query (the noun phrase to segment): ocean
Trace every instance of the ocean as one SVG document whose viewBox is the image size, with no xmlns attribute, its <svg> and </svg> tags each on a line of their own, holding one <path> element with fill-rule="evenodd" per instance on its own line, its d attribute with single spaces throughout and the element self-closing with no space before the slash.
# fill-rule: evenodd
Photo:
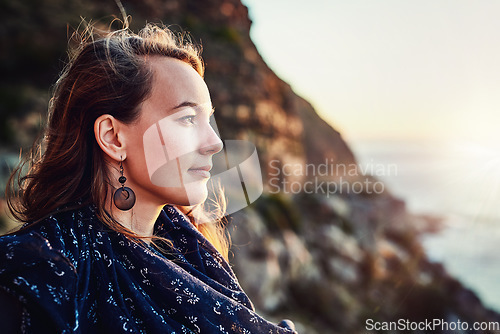
<svg viewBox="0 0 500 334">
<path fill-rule="evenodd" d="M 500 312 L 500 251 L 500 144 L 481 144 L 464 141 L 449 142 L 408 140 L 400 141 L 378 140 L 376 141 L 353 141 L 349 143 L 360 165 L 365 166 L 371 165 L 385 166 L 393 172 L 376 176 L 385 183 L 389 191 L 405 201 L 410 212 L 418 214 L 428 214 L 443 217 L 445 226 L 439 233 L 422 235 L 421 240 L 428 256 L 433 261 L 443 263 L 449 273 L 477 294 L 485 306 Z"/>
</svg>

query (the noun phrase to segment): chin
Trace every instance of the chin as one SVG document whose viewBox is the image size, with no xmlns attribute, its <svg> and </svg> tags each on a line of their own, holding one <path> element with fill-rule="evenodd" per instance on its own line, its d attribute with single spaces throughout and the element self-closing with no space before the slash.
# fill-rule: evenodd
<svg viewBox="0 0 500 334">
<path fill-rule="evenodd" d="M 186 199 L 188 203 L 187 206 L 191 206 L 203 203 L 207 199 L 208 193 L 208 192 L 206 184 L 201 184 L 193 182 L 186 185 L 185 186 L 186 195 Z"/>
<path fill-rule="evenodd" d="M 208 195 L 208 191 L 206 185 L 203 185 L 191 183 L 182 188 L 175 188 L 174 191 L 171 187 L 167 193 L 158 193 L 159 196 L 164 199 L 165 204 L 170 204 L 184 206 L 192 206 L 203 203 L 207 199 Z"/>
</svg>

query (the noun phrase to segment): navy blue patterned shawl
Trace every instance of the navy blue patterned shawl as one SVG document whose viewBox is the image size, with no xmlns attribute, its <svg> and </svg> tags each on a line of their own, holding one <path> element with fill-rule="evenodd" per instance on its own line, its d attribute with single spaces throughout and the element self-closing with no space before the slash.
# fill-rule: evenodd
<svg viewBox="0 0 500 334">
<path fill-rule="evenodd" d="M 93 205 L 75 210 L 57 213 L 12 235 L 0 237 L 0 289 L 19 300 L 22 307 L 22 332 L 35 333 L 279 333 L 293 333 L 265 320 L 256 314 L 250 301 L 239 285 L 229 265 L 206 239 L 174 207 L 166 206 L 160 215 L 155 225 L 156 234 L 171 240 L 174 246 L 164 255 L 150 245 L 133 243 L 122 235 L 110 230 L 97 218 Z"/>
</svg>

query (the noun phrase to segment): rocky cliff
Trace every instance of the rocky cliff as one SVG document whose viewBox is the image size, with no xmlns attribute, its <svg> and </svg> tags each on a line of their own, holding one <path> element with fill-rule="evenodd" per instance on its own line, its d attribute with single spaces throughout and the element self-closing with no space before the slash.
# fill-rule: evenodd
<svg viewBox="0 0 500 334">
<path fill-rule="evenodd" d="M 199 0 L 195 1 L 157 0 L 122 0 L 127 13 L 132 15 L 132 29 L 139 27 L 146 21 L 173 24 L 188 31 L 203 44 L 206 64 L 206 80 L 211 92 L 221 135 L 226 139 L 248 139 L 258 148 L 266 192 L 254 204 L 232 216 L 229 228 L 233 238 L 234 269 L 259 311 L 271 318 L 292 317 L 302 333 L 364 333 L 367 319 L 377 321 L 441 319 L 448 321 L 499 321 L 498 315 L 483 308 L 479 300 L 446 273 L 441 266 L 428 261 L 417 239 L 420 218 L 408 215 L 403 202 L 370 186 L 377 180 L 360 174 L 356 169 L 330 170 L 330 166 L 355 166 L 355 158 L 339 133 L 319 117 L 309 103 L 293 93 L 289 85 L 278 78 L 261 58 L 249 36 L 251 24 L 246 7 L 237 0 Z M 43 122 L 50 84 L 54 81 L 65 57 L 67 31 L 78 26 L 81 16 L 105 26 L 119 11 L 114 1 L 85 1 L 47 0 L 42 3 L 5 0 L 1 2 L 0 65 L 0 137 L 4 151 L 28 146 Z M 324 186 L 337 186 L 342 176 L 347 183 L 333 191 L 323 188 L 305 188 L 306 182 L 325 182 Z M 312 166 L 310 172 L 283 173 L 284 166 Z M 356 182 L 363 184 L 359 191 L 340 191 Z M 284 181 L 294 182 L 300 191 L 287 191 Z M 327 161 L 326 172 L 320 172 L 320 166 Z"/>
</svg>

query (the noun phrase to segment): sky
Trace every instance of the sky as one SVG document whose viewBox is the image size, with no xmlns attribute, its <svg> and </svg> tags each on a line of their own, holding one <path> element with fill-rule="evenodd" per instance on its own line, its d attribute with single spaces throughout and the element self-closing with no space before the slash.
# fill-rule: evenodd
<svg viewBox="0 0 500 334">
<path fill-rule="evenodd" d="M 500 19 L 500 1 L 472 0 L 431 0 L 411 1 L 389 0 L 372 1 L 356 0 L 300 0 L 243 0 L 253 21 L 251 36 L 263 58 L 278 76 L 290 84 L 296 93 L 307 99 L 321 116 L 343 134 L 347 140 L 387 139 L 392 140 L 437 140 L 452 141 L 463 140 L 477 142 L 498 141 L 497 128 L 500 123 Z"/>
<path fill-rule="evenodd" d="M 494 264 L 499 260 L 494 251 L 500 239 L 500 134 L 500 0 L 243 0 L 253 21 L 251 36 L 263 58 L 279 77 L 290 84 L 296 93 L 307 99 L 321 116 L 339 131 L 353 150 L 360 164 L 397 165 L 396 175 L 378 176 L 392 194 L 405 200 L 408 210 L 415 213 L 430 213 L 444 218 L 449 228 L 424 244 L 431 258 L 443 263 L 449 272 L 479 294 L 485 304 L 500 311 L 497 284 L 500 272 Z"/>
</svg>

